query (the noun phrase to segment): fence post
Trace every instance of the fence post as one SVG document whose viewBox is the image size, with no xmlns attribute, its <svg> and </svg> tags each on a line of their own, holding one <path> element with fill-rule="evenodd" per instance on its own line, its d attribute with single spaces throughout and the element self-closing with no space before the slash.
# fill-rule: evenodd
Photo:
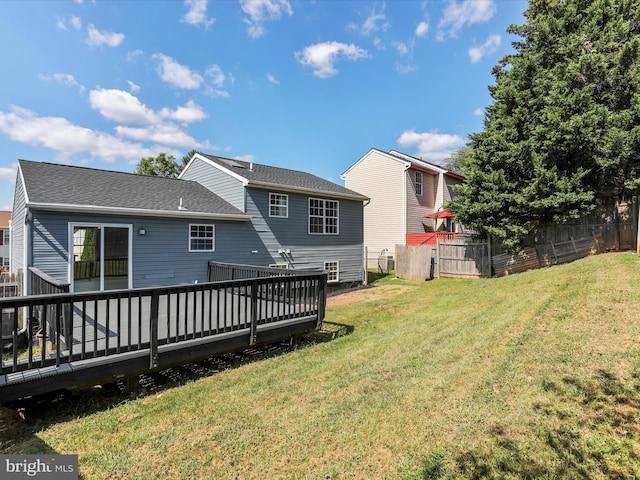
<svg viewBox="0 0 640 480">
<path fill-rule="evenodd" d="M 439 237 L 436 241 L 436 266 L 434 276 L 435 274 L 435 278 L 440 278 L 440 241 Z"/>
<path fill-rule="evenodd" d="M 157 290 L 154 290 L 151 297 L 150 314 L 150 368 L 154 368 L 158 366 L 159 363 L 158 358 L 158 322 L 159 300 L 159 294 Z"/>
<path fill-rule="evenodd" d="M 257 293 L 258 287 L 258 282 L 255 280 L 251 282 L 251 307 L 250 316 L 251 314 L 250 323 L 250 340 L 249 344 L 254 345 L 257 341 L 257 305 L 258 297 Z"/>
<path fill-rule="evenodd" d="M 570 237 L 571 241 L 574 251 L 577 260 L 578 258 L 579 260 L 579 254 L 576 246 L 575 241 L 573 236 Z"/>
</svg>

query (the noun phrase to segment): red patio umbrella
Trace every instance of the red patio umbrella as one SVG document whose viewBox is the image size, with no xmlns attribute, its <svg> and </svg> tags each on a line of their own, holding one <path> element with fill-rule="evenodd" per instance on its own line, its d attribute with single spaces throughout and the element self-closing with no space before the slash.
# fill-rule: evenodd
<svg viewBox="0 0 640 480">
<path fill-rule="evenodd" d="M 442 210 L 424 215 L 423 218 L 441 219 L 442 218 L 451 218 L 454 216 L 453 215 L 450 211 L 446 210 Z"/>
</svg>

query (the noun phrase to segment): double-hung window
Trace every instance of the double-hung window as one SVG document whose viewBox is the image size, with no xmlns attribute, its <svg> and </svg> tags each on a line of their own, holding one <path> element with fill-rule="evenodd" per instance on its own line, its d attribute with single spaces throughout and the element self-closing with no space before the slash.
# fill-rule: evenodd
<svg viewBox="0 0 640 480">
<path fill-rule="evenodd" d="M 288 218 L 288 194 L 270 193 L 269 196 L 269 217 L 279 217 Z"/>
<path fill-rule="evenodd" d="M 337 235 L 339 232 L 339 202 L 334 200 L 330 200 L 313 198 L 309 198 L 309 234 L 318 234 Z"/>
<path fill-rule="evenodd" d="M 189 251 L 193 252 L 196 251 L 215 251 L 215 241 L 214 234 L 215 230 L 214 225 L 200 224 L 190 224 L 189 241 Z"/>
<path fill-rule="evenodd" d="M 415 187 L 416 195 L 420 195 L 419 196 L 423 195 L 423 176 L 422 172 L 415 172 Z"/>
</svg>

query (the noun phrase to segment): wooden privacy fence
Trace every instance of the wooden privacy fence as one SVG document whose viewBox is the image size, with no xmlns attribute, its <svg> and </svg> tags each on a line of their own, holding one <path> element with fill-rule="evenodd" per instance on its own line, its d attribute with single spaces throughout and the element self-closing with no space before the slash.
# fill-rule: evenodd
<svg viewBox="0 0 640 480">
<path fill-rule="evenodd" d="M 491 247 L 489 241 L 474 241 L 462 239 L 438 242 L 437 246 L 419 245 L 410 246 L 396 245 L 397 262 L 396 273 L 399 278 L 416 281 L 442 277 L 447 278 L 484 278 L 494 276 L 503 276 L 536 268 L 564 263 L 595 254 L 602 253 L 605 249 L 601 234 L 577 239 L 571 238 L 567 241 L 546 243 L 523 249 L 517 254 L 500 253 L 495 255 L 490 255 Z"/>
</svg>

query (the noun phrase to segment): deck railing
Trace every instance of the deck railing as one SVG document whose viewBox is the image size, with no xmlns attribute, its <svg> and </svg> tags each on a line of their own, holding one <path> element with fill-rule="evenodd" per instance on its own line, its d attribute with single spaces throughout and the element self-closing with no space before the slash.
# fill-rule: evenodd
<svg viewBox="0 0 640 480">
<path fill-rule="evenodd" d="M 62 293 L 68 293 L 70 289 L 70 284 L 66 282 L 60 282 L 35 267 L 29 267 L 30 291 L 32 295 L 40 295 Z"/>
<path fill-rule="evenodd" d="M 312 274 L 295 274 L 277 277 L 250 278 L 239 280 L 165 287 L 78 293 L 62 293 L 0 299 L 0 312 L 11 321 L 14 340 L 10 358 L 2 362 L 0 374 L 7 374 L 140 350 L 148 349 L 150 369 L 158 365 L 162 346 L 239 331 L 249 332 L 250 344 L 258 343 L 261 326 L 268 329 L 278 322 L 317 318 L 317 328 L 321 327 L 326 300 L 326 272 L 316 272 Z M 48 327 L 39 329 L 39 336 L 34 334 L 36 329 L 27 327 L 27 347 L 20 347 L 18 320 L 23 312 L 29 327 L 34 323 Z"/>
<path fill-rule="evenodd" d="M 283 268 L 258 266 L 226 263 L 210 261 L 208 268 L 208 278 L 209 282 L 234 280 L 252 278 L 278 277 L 283 276 L 294 276 L 302 273 L 311 274 L 316 274 L 320 272 L 319 270 L 301 270 L 297 269 L 295 270 Z"/>
</svg>

